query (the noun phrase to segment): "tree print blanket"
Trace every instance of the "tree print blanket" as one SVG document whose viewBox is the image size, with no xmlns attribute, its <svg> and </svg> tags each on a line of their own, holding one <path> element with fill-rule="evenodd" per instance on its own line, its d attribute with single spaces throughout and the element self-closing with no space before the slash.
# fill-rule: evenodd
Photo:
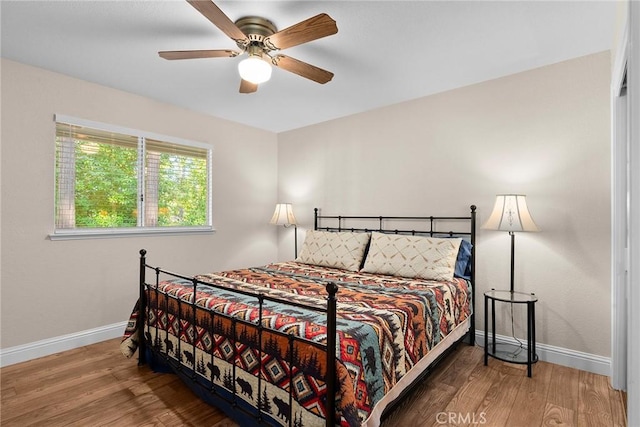
<svg viewBox="0 0 640 427">
<path fill-rule="evenodd" d="M 193 372 L 193 380 L 213 390 L 227 400 L 240 403 L 271 424 L 302 426 L 324 425 L 326 388 L 325 384 L 326 354 L 320 344 L 326 343 L 326 319 L 323 313 L 275 302 L 265 302 L 260 314 L 255 297 L 232 292 L 242 291 L 265 295 L 318 307 L 326 306 L 326 283 L 331 282 L 338 284 L 337 344 L 337 363 L 338 393 L 336 407 L 341 425 L 356 426 L 366 422 L 375 404 L 427 353 L 470 315 L 470 288 L 464 279 L 442 282 L 353 272 L 292 262 L 284 262 L 258 267 L 202 275 L 195 277 L 204 283 L 196 286 L 195 311 L 189 303 L 194 301 L 194 288 L 191 281 L 176 279 L 161 282 L 147 291 L 148 311 L 146 316 L 145 337 L 151 347 L 167 356 L 168 362 Z M 121 343 L 122 352 L 129 358 L 136 351 L 139 338 L 136 329 L 139 313 L 135 307 Z M 259 320 L 263 326 L 279 332 L 271 334 L 267 328 L 258 336 Z M 290 333 L 306 341 L 293 341 L 287 338 Z M 223 290 L 210 287 L 205 283 L 223 285 Z"/>
</svg>

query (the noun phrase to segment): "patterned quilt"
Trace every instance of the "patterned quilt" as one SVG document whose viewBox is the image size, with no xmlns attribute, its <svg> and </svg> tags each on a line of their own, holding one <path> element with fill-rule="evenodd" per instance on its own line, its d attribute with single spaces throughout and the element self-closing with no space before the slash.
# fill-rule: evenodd
<svg viewBox="0 0 640 427">
<path fill-rule="evenodd" d="M 249 291 L 320 307 L 326 306 L 326 283 L 331 282 L 338 284 L 337 355 L 338 392 L 336 406 L 342 426 L 357 426 L 366 420 L 377 402 L 432 348 L 470 315 L 470 288 L 464 279 L 442 282 L 353 272 L 292 262 L 282 262 L 265 266 L 196 276 L 201 282 L 221 284 L 230 291 L 197 285 L 195 313 L 184 301 L 193 301 L 193 284 L 185 280 L 167 280 L 147 292 L 149 309 L 145 335 L 150 344 L 184 366 L 198 374 L 198 380 L 238 396 L 249 405 L 260 409 L 259 414 L 269 415 L 274 424 L 301 426 L 324 425 L 326 387 L 324 381 L 326 358 L 324 351 L 313 343 L 326 343 L 326 321 L 322 313 L 274 302 L 264 302 L 262 325 L 280 331 L 284 334 L 265 334 L 258 340 L 257 325 L 260 316 L 255 297 L 232 293 L 231 290 Z M 133 312 L 120 346 L 128 358 L 137 350 L 137 307 Z M 287 340 L 285 333 L 308 339 L 309 343 Z M 247 321 L 235 321 L 226 316 Z M 293 399 L 289 398 L 291 388 Z"/>
</svg>

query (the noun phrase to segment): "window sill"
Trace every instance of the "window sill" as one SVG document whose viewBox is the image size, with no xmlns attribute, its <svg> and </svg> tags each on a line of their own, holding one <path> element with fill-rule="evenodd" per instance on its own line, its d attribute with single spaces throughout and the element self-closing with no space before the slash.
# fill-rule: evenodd
<svg viewBox="0 0 640 427">
<path fill-rule="evenodd" d="M 138 237 L 160 236 L 181 235 L 204 234 L 210 234 L 216 232 L 213 227 L 208 226 L 206 227 L 188 227 L 144 228 L 116 229 L 86 229 L 58 230 L 48 236 L 51 241 L 64 240 L 100 239 L 107 238 Z"/>
</svg>

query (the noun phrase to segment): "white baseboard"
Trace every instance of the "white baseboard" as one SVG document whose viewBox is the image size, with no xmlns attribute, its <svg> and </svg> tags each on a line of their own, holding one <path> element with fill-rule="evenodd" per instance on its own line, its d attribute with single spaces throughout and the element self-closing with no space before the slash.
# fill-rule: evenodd
<svg viewBox="0 0 640 427">
<path fill-rule="evenodd" d="M 8 348 L 4 349 L 0 349 L 0 367 L 8 366 L 14 364 L 61 352 L 115 338 L 123 335 L 127 322 L 123 322 L 117 323 L 79 332 Z"/>
<path fill-rule="evenodd" d="M 568 349 L 540 343 L 536 343 L 536 350 L 539 360 L 564 366 L 607 376 L 611 376 L 611 358 L 600 356 Z M 496 334 L 496 341 L 502 343 L 517 344 L 517 341 L 512 337 Z M 485 331 L 476 331 L 476 345 L 483 346 L 484 344 Z"/>
<path fill-rule="evenodd" d="M 0 350 L 0 367 L 7 366 L 45 356 L 115 338 L 122 336 L 127 322 L 118 323 L 36 342 Z M 603 375 L 610 376 L 611 364 L 610 358 L 590 354 L 545 344 L 537 343 L 536 348 L 539 360 Z M 499 342 L 517 344 L 514 338 L 497 334 L 495 339 Z M 484 331 L 476 331 L 476 344 L 482 346 L 484 342 Z"/>
</svg>

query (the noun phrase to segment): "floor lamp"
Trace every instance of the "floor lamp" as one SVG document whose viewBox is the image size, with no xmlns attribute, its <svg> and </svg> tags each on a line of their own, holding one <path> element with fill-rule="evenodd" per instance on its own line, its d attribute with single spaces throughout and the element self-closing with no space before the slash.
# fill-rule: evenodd
<svg viewBox="0 0 640 427">
<path fill-rule="evenodd" d="M 297 222 L 293 212 L 291 203 L 280 203 L 277 204 L 273 215 L 271 219 L 270 223 L 276 225 L 282 225 L 286 228 L 293 226 L 294 228 L 294 237 L 295 241 L 294 246 L 295 254 L 295 258 L 297 258 Z"/>
<path fill-rule="evenodd" d="M 481 228 L 489 230 L 508 231 L 511 238 L 511 264 L 510 291 L 514 293 L 515 242 L 515 232 L 525 231 L 530 232 L 536 232 L 540 230 L 533 220 L 528 210 L 526 202 L 526 196 L 518 194 L 501 194 L 496 196 L 496 201 L 492 212 L 489 218 Z"/>
</svg>

